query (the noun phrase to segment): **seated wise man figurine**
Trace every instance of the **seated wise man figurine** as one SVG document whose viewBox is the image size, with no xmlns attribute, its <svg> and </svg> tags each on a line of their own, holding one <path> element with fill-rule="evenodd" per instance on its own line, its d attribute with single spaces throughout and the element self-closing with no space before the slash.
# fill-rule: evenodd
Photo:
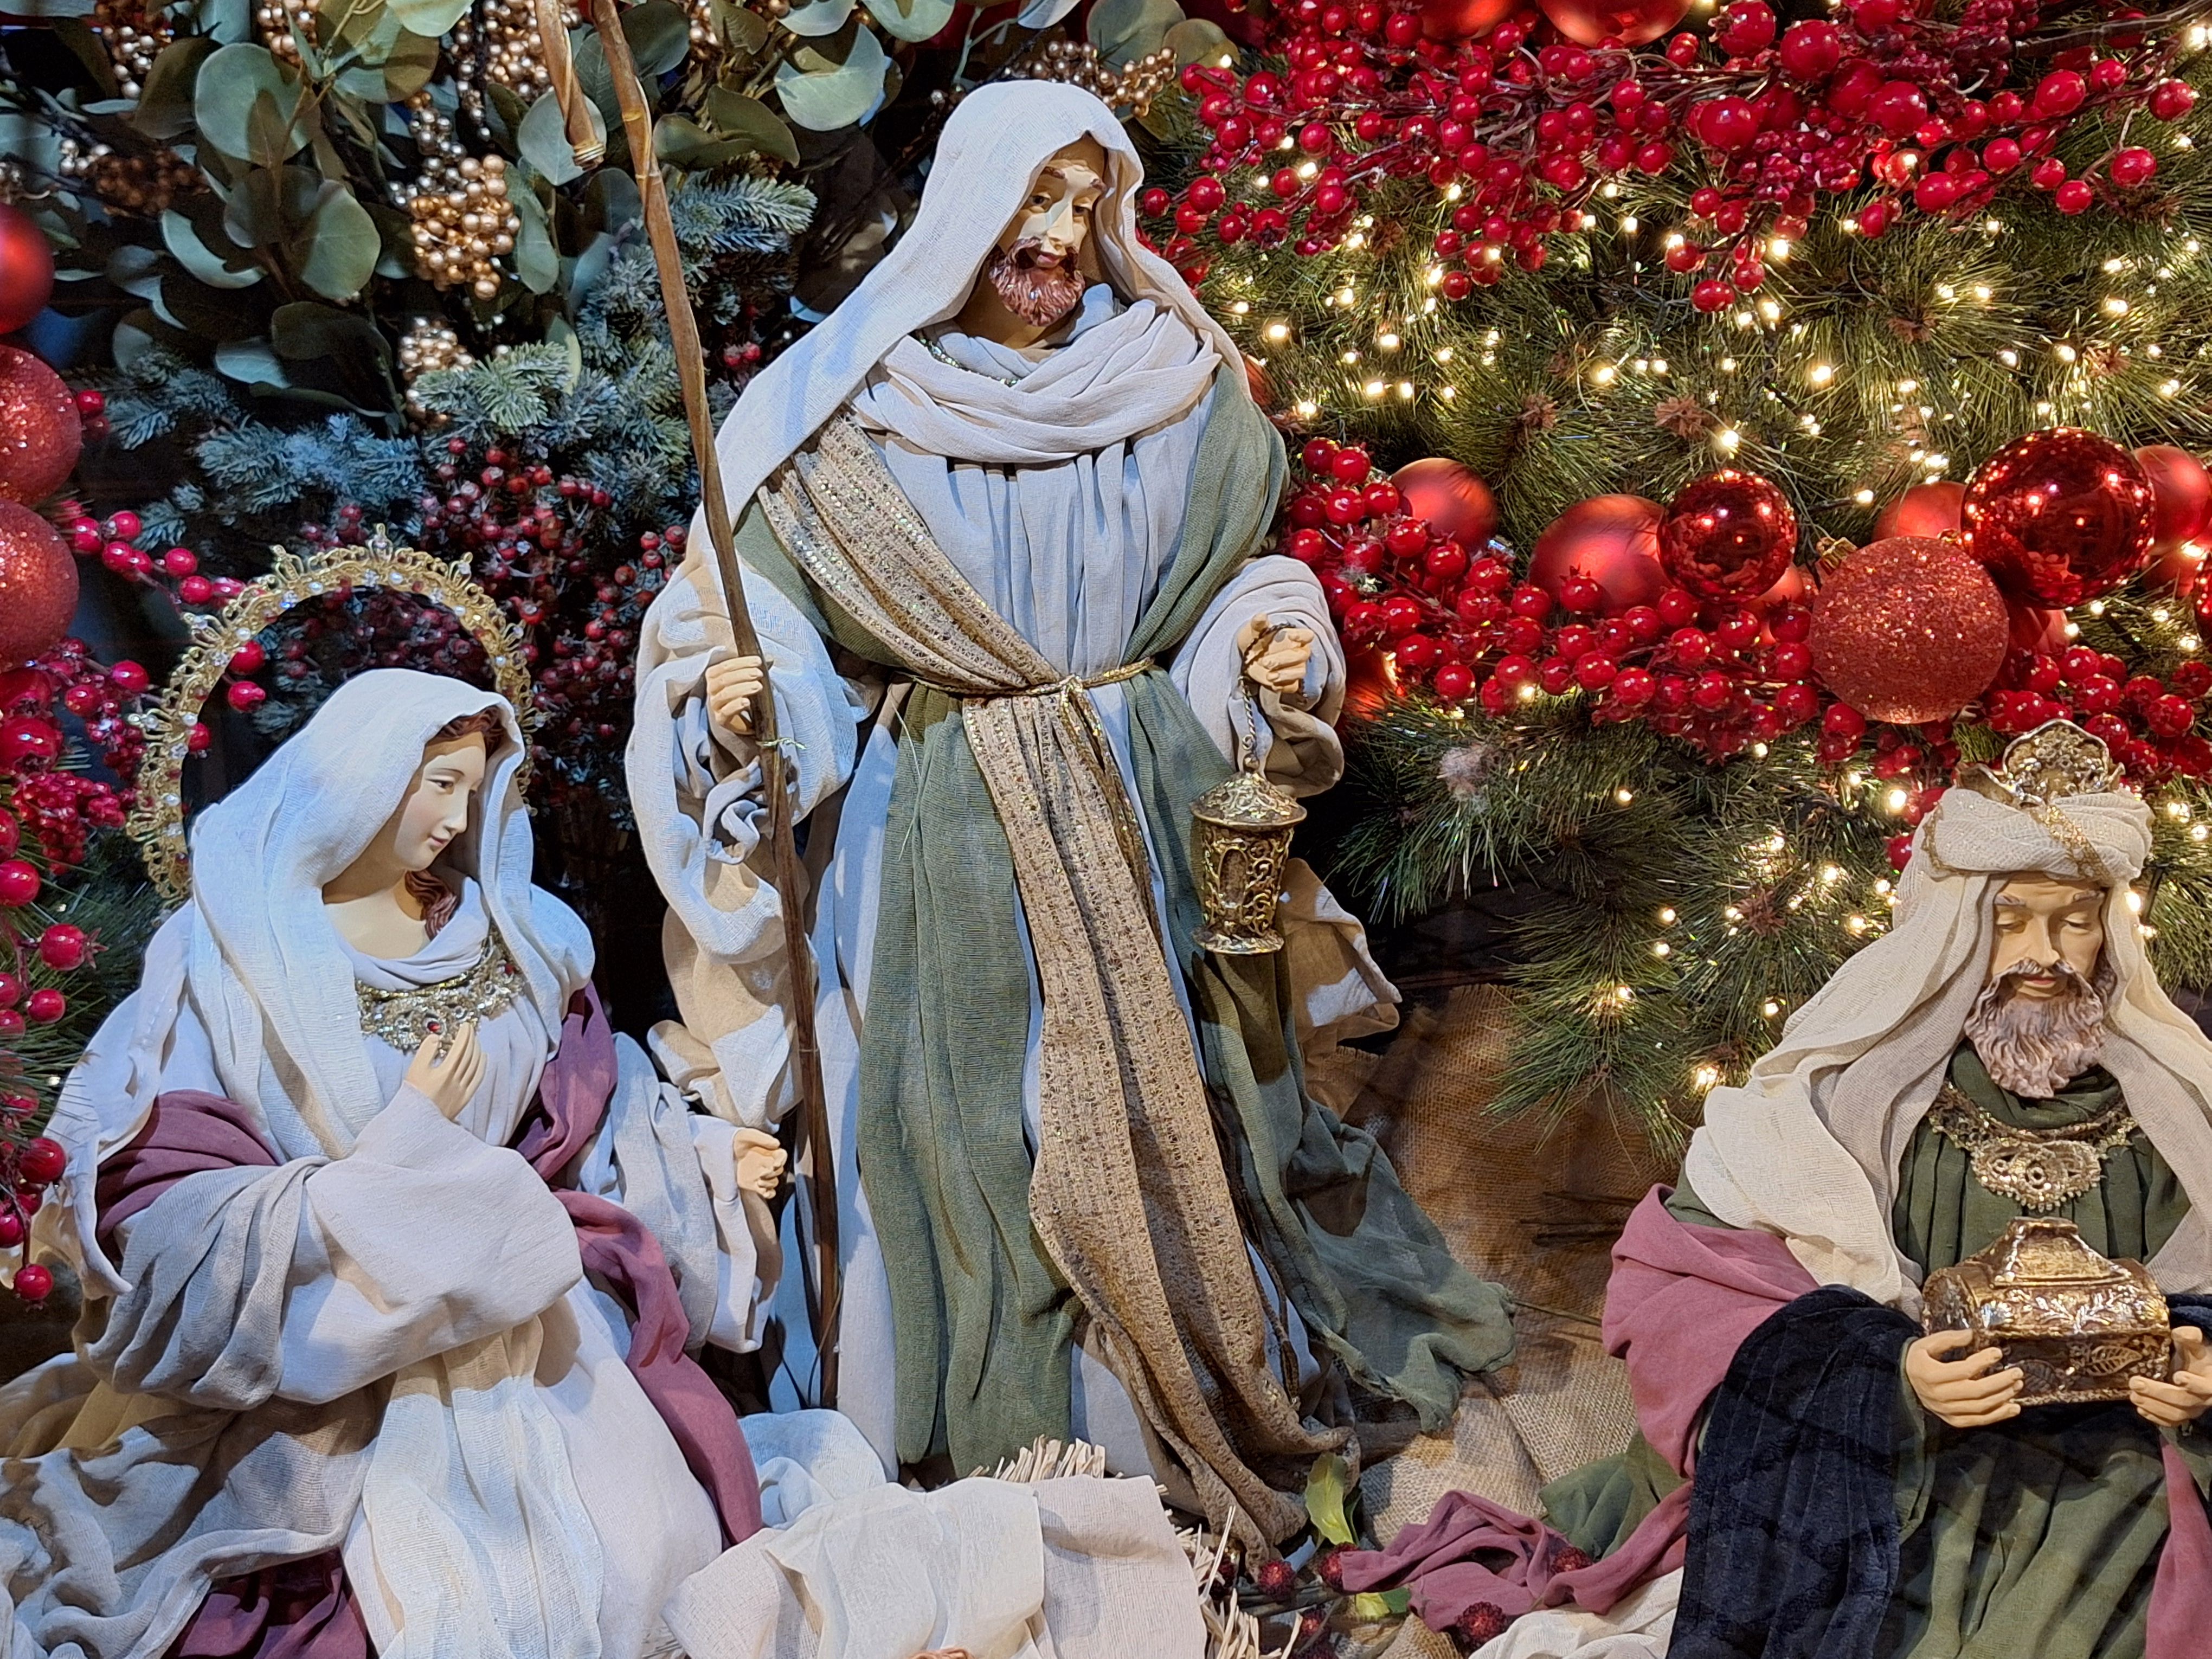
<svg viewBox="0 0 2212 1659">
<path fill-rule="evenodd" d="M 1504 1297 L 1458 1267 L 1374 1144 L 1309 1097 L 1296 1036 L 1389 997 L 1352 920 L 1304 878 L 1305 926 L 1284 956 L 1214 957 L 1199 949 L 1189 812 L 1249 735 L 1245 675 L 1258 682 L 1268 772 L 1297 792 L 1335 780 L 1344 660 L 1312 573 L 1263 550 L 1286 466 L 1279 436 L 1252 401 L 1238 348 L 1134 231 L 1139 161 L 1106 105 L 1073 86 L 1021 81 L 973 93 L 946 123 L 915 222 L 849 300 L 750 386 L 719 437 L 750 611 L 767 644 L 803 823 L 844 1233 L 840 1399 L 891 1467 L 945 1456 L 959 1475 L 1071 1431 L 1106 1444 L 1120 1467 L 1187 1476 L 1186 1502 L 1279 1539 L 1301 1524 L 1305 1472 L 1362 1409 L 1442 1425 L 1469 1373 L 1498 1364 L 1511 1346 Z M 672 903 L 668 958 L 683 1020 L 657 1036 L 665 1064 L 757 1125 L 787 1109 L 787 975 L 765 853 L 756 866 L 758 771 L 747 714 L 761 664 L 735 655 L 704 522 L 644 626 L 629 776 L 646 851 Z M 805 1321 L 790 1319 L 783 1375 L 811 1386 Z"/>
<path fill-rule="evenodd" d="M 1674 1659 L 2179 1659 L 2212 1650 L 2212 1441 L 2201 1430 L 2212 1381 L 2201 1324 L 2212 1311 L 2212 1043 L 2162 993 L 2148 961 L 2130 890 L 2152 849 L 2148 807 L 2119 787 L 2102 744 L 2057 721 L 2014 743 L 1999 769 L 1970 769 L 1917 828 L 1888 933 L 1859 951 L 1795 1017 L 1742 1085 L 1712 1091 L 1678 1186 L 1648 1196 L 1616 1246 L 1603 1334 L 1626 1363 L 1641 1431 L 1626 1455 L 1589 1466 L 1546 1489 L 1547 1528 L 1460 1492 L 1385 1552 L 1344 1559 L 1343 1580 L 1356 1589 L 1409 1581 L 1425 1619 L 1490 1644 L 1486 1656 L 1668 1654 Z M 1961 1332 L 1921 1333 L 1920 1285 L 1988 1247 L 2022 1215 L 2064 1218 L 2103 1256 L 2145 1262 L 2168 1297 L 2174 1326 L 2171 1380 L 2135 1377 L 2123 1402 L 2021 1406 L 2023 1373 L 1993 1347 L 1966 1353 Z"/>
</svg>

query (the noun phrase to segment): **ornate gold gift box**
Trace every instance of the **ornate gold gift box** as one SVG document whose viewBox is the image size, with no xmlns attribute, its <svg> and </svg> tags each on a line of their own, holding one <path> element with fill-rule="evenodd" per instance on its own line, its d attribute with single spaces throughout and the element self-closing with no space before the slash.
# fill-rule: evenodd
<svg viewBox="0 0 2212 1659">
<path fill-rule="evenodd" d="M 2083 1243 L 2074 1223 L 2051 1217 L 2021 1217 L 1990 1248 L 1952 1267 L 1930 1273 L 1923 1287 L 1924 1329 L 1969 1332 L 1968 1352 L 1996 1346 L 2008 1364 L 2024 1370 L 2021 1406 L 2125 1401 L 2132 1376 L 2165 1378 L 2169 1372 L 2170 1321 L 2166 1301 L 2142 1263 L 2109 1260 Z"/>
</svg>

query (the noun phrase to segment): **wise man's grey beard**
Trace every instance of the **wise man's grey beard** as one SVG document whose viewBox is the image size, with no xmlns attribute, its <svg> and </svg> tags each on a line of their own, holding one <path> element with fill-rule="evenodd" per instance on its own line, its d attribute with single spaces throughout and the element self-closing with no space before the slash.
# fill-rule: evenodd
<svg viewBox="0 0 2212 1659">
<path fill-rule="evenodd" d="M 1009 250 L 994 249 L 987 263 L 985 274 L 1009 309 L 1033 327 L 1048 328 L 1065 318 L 1080 301 L 1088 283 L 1080 268 L 1072 261 L 1048 267 L 1036 265 L 1031 260 L 1042 245 L 1041 238 L 1024 238 Z"/>
<path fill-rule="evenodd" d="M 2047 1099 L 2100 1058 L 2106 1005 L 2105 995 L 2063 961 L 2050 966 L 2025 962 L 2014 964 L 1982 990 L 1966 1023 L 1965 1031 L 1992 1080 L 2019 1097 Z M 2042 1000 L 2018 994 L 2015 979 L 2050 972 L 2062 981 L 2058 995 Z"/>
</svg>

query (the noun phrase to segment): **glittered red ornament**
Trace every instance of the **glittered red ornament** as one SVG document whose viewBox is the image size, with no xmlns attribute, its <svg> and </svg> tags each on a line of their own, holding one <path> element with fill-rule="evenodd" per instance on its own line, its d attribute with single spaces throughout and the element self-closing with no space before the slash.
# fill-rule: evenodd
<svg viewBox="0 0 2212 1659">
<path fill-rule="evenodd" d="M 1516 9 L 1519 0 L 1420 0 L 1417 9 L 1422 33 L 1431 41 L 1449 42 L 1486 34 Z"/>
<path fill-rule="evenodd" d="M 2014 599 L 2046 605 L 2070 606 L 2112 589 L 2139 568 L 2150 551 L 2155 528 L 2154 492 L 2146 470 L 2126 449 L 2097 434 L 2075 428 L 2054 428 L 2029 434 L 1999 451 L 1977 471 L 1964 501 L 1963 521 L 1972 551 Z"/>
<path fill-rule="evenodd" d="M 1464 548 L 1478 550 L 1488 542 L 1497 529 L 1498 510 L 1493 495 L 1480 477 L 1462 464 L 1446 458 L 1434 457 L 1413 461 L 1391 475 L 1390 483 L 1400 491 L 1406 511 L 1426 521 L 1439 538 L 1458 541 Z"/>
<path fill-rule="evenodd" d="M 1596 46 L 1613 38 L 1631 47 L 1650 43 L 1679 24 L 1689 10 L 1688 0 L 1538 0 L 1543 14 L 1565 38 L 1585 46 Z"/>
<path fill-rule="evenodd" d="M 1765 593 L 1790 566 L 1798 538 L 1797 520 L 1785 494 L 1768 479 L 1745 471 L 1727 467 L 1685 485 L 1668 507 L 1659 532 L 1662 566 L 1679 585 L 1705 599 L 1751 598 Z"/>
<path fill-rule="evenodd" d="M 64 636 L 75 610 L 79 589 L 75 562 L 60 537 L 43 517 L 12 501 L 0 501 L 0 666 L 23 661 L 47 651 Z"/>
<path fill-rule="evenodd" d="M 45 309 L 54 287 L 55 268 L 52 248 L 29 214 L 10 204 L 0 204 L 0 333 L 11 333 L 21 328 Z"/>
<path fill-rule="evenodd" d="M 2155 501 L 2153 547 L 2155 553 L 2163 555 L 2203 536 L 2212 521 L 2212 477 L 2196 456 L 2173 445 L 2148 445 L 2133 452 L 2150 479 Z"/>
<path fill-rule="evenodd" d="M 25 503 L 40 501 L 60 487 L 75 467 L 82 443 L 82 422 L 68 387 L 52 369 L 30 352 L 0 344 L 0 499 Z"/>
<path fill-rule="evenodd" d="M 1816 672 L 1830 690 L 1858 713 L 1876 720 L 1910 724 L 1951 717 L 1989 685 L 2004 661 L 2010 622 L 2004 600 L 1984 568 L 1961 548 L 1931 538 L 1893 538 L 1861 549 L 1825 574 L 1814 606 L 1809 643 Z"/>
<path fill-rule="evenodd" d="M 1882 540 L 1899 536 L 1931 538 L 1960 529 L 1966 487 L 1960 483 L 1944 481 L 1911 487 L 1881 513 L 1875 522 L 1875 540 Z"/>
<path fill-rule="evenodd" d="M 1602 612 L 1614 616 L 1638 605 L 1653 605 L 1670 586 L 1659 558 L 1659 529 L 1664 514 L 1658 504 L 1639 495 L 1610 495 L 1586 500 L 1568 509 L 1540 533 L 1531 552 L 1528 580 L 1557 598 L 1569 580 L 1578 576 L 1595 582 L 1602 592 Z"/>
</svg>

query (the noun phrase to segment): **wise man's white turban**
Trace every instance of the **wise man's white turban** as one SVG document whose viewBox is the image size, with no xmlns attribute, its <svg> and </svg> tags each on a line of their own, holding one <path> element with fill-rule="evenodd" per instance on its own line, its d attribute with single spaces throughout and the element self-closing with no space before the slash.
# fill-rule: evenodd
<svg viewBox="0 0 2212 1659">
<path fill-rule="evenodd" d="M 2128 896 L 2151 851 L 2151 814 L 2140 798 L 2106 787 L 2050 799 L 2000 799 L 1965 787 L 1948 789 L 1917 830 L 1888 933 L 1859 951 L 1789 1020 L 1778 1045 L 1754 1064 L 1743 1085 L 1713 1090 L 1686 1158 L 1684 1176 L 1703 1203 L 1727 1223 L 1777 1232 L 1820 1280 L 1850 1285 L 1887 1304 L 1917 1309 L 1917 1271 L 1893 1243 L 1891 1213 L 1901 1158 L 1942 1085 L 1992 957 L 1994 894 L 2008 878 L 2031 872 L 2105 887 L 2105 961 L 2113 976 L 2102 1056 L 2137 1121 L 2174 1170 L 2191 1201 L 2191 1212 L 2150 1265 L 2160 1285 L 2172 1291 L 2212 1289 L 2212 1043 L 2158 987 Z"/>
</svg>

